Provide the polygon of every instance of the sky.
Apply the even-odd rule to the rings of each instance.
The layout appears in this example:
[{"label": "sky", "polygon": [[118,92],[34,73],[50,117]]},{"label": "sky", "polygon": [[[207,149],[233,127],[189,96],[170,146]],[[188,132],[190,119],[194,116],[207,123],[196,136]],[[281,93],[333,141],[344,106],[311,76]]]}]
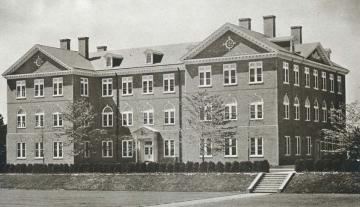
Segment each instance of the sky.
[{"label": "sky", "polygon": [[[59,47],[59,39],[68,38],[72,39],[71,48],[76,51],[78,47],[77,37],[89,36],[90,51],[95,51],[98,45],[108,45],[108,50],[156,45],[201,41],[226,22],[237,24],[239,18],[252,18],[252,30],[263,32],[263,15],[276,15],[276,36],[289,36],[291,26],[299,25],[303,26],[303,42],[321,42],[324,48],[332,48],[331,60],[351,70],[346,79],[346,90],[347,103],[360,99],[360,83],[357,79],[360,75],[360,0],[262,0],[183,0],[179,1],[167,0],[104,0],[100,1],[82,0],[65,0],[59,1],[37,0],[1,0],[0,9],[0,75],[35,44],[40,44]],[[6,80],[0,76],[0,113],[6,118]]]}]

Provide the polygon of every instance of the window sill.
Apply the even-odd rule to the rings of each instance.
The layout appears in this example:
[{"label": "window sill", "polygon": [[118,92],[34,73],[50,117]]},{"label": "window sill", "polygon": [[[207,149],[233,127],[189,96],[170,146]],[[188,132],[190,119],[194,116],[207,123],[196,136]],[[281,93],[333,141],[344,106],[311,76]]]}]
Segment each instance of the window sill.
[{"label": "window sill", "polygon": [[112,97],[114,96],[112,95],[102,95],[103,98]]},{"label": "window sill", "polygon": [[239,156],[236,155],[224,155],[224,158],[235,158]]},{"label": "window sill", "polygon": [[283,82],[283,84],[287,85],[291,84],[288,82]]},{"label": "window sill", "polygon": [[237,86],[239,84],[235,83],[231,83],[229,84],[223,84],[224,87],[233,86]]},{"label": "window sill", "polygon": [[17,129],[26,129],[26,127],[17,127]]},{"label": "window sill", "polygon": [[171,156],[165,156],[164,154],[164,158],[175,158],[176,156],[175,155]]},{"label": "window sill", "polygon": [[174,91],[163,91],[164,94],[174,94],[176,92]]},{"label": "window sill", "polygon": [[16,97],[16,100],[21,100],[26,99],[26,97]]},{"label": "window sill", "polygon": [[323,92],[327,92],[327,90],[326,89],[322,89]]},{"label": "window sill", "polygon": [[311,154],[306,154],[307,156],[311,156]]},{"label": "window sill", "polygon": [[79,95],[82,97],[89,97],[89,95]]},{"label": "window sill", "polygon": [[145,126],[154,126],[154,124],[142,124]]},{"label": "window sill", "polygon": [[53,128],[63,128],[63,126],[53,126]]},{"label": "window sill", "polygon": [[112,126],[101,126],[104,128],[110,128],[114,126]]},{"label": "window sill", "polygon": [[263,120],[263,118],[250,118],[251,121],[256,121]]},{"label": "window sill", "polygon": [[293,119],[296,121],[300,121],[300,119]]},{"label": "window sill", "polygon": [[340,92],[338,92],[338,95],[342,95],[342,93]]},{"label": "window sill", "polygon": [[309,89],[310,87],[311,86],[306,86],[304,87]]},{"label": "window sill", "polygon": [[62,157],[53,157],[54,160],[62,160],[64,158]]},{"label": "window sill", "polygon": [[[133,156],[122,156],[122,158],[133,158]],[[102,158],[106,158],[108,157],[104,157]]]},{"label": "window sill", "polygon": [[259,85],[265,83],[263,81],[261,82],[249,82],[249,85]]},{"label": "window sill", "polygon": [[164,123],[164,126],[175,126],[175,123],[172,123],[168,124]]},{"label": "window sill", "polygon": [[334,91],[330,91],[330,93],[334,93]]},{"label": "window sill", "polygon": [[301,154],[295,154],[295,156],[301,156]]},{"label": "window sill", "polygon": [[36,126],[33,128],[38,129],[43,129],[45,127],[43,126]]},{"label": "window sill", "polygon": [[34,98],[38,99],[39,98],[44,98],[44,96],[34,96]]},{"label": "window sill", "polygon": [[212,85],[198,85],[198,88],[208,88],[212,87]]},{"label": "window sill", "polygon": [[128,96],[133,96],[133,94],[122,94],[121,96],[125,97]]},{"label": "window sill", "polygon": [[290,154],[286,154],[283,156],[287,156],[288,157],[292,155]]},{"label": "window sill", "polygon": [[26,157],[22,158],[19,158],[19,157],[15,159],[20,160],[26,160]]},{"label": "window sill", "polygon": [[36,157],[33,159],[38,160],[43,160],[45,158],[43,157]]},{"label": "window sill", "polygon": [[111,156],[102,156],[102,158],[114,158]]},{"label": "window sill", "polygon": [[63,94],[59,95],[53,95],[53,97],[63,97]]},{"label": "window sill", "polygon": [[265,156],[263,155],[251,155],[248,157],[253,158],[263,158]]},{"label": "window sill", "polygon": [[150,92],[152,93],[142,93],[142,95],[154,95],[154,92]]},{"label": "window sill", "polygon": [[295,85],[293,86],[300,87],[300,85],[298,84],[293,84]]},{"label": "window sill", "polygon": [[314,88],[312,89],[317,90],[319,89],[314,87]]}]

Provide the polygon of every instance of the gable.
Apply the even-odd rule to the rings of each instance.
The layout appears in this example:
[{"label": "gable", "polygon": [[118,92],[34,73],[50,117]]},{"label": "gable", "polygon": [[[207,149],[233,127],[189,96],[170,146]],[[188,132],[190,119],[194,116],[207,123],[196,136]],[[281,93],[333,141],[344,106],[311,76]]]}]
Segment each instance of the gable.
[{"label": "gable", "polygon": [[327,61],[323,58],[325,57],[320,56],[322,55],[320,54],[318,49],[314,50],[309,56],[308,59],[316,62],[324,64],[329,65]]}]

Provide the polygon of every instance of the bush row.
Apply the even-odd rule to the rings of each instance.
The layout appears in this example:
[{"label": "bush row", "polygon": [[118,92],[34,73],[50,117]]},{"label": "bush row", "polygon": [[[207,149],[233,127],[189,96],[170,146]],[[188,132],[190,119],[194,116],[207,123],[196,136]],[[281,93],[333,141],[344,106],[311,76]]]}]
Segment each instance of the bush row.
[{"label": "bush row", "polygon": [[14,165],[12,164],[0,165],[0,173],[141,173],[162,172],[166,173],[179,172],[269,172],[270,165],[267,160],[262,161],[256,161],[252,162],[248,161],[240,162],[235,161],[233,162],[227,162],[224,164],[221,162],[216,163],[212,162],[204,162],[200,163],[196,162],[178,163],[128,163],[106,164],[77,164],[73,165],[61,164],[21,164]]},{"label": "bush row", "polygon": [[297,159],[295,163],[295,169],[297,172],[310,171],[314,171],[323,172],[328,171],[349,172],[355,172],[360,171],[360,162],[359,162],[355,160],[333,159],[334,160],[328,159],[322,159],[314,161],[315,160],[309,159]]}]

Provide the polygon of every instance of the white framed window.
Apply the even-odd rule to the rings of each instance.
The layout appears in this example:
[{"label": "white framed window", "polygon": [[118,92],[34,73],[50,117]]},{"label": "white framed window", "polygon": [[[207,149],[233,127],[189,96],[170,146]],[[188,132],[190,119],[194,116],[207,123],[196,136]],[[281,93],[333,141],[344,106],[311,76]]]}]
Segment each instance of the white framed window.
[{"label": "white framed window", "polygon": [[328,114],[327,109],[327,105],[325,99],[322,104],[322,120],[325,124],[327,122]]},{"label": "white framed window", "polygon": [[231,63],[233,64],[224,64],[223,67],[223,84],[226,85],[236,85],[237,83],[236,67],[236,63]]},{"label": "white framed window", "polygon": [[111,141],[102,141],[102,157],[104,158],[108,158],[113,157],[113,142]]},{"label": "white framed window", "polygon": [[289,99],[287,95],[285,95],[283,100],[284,112],[284,119],[289,119],[290,117],[290,104]]},{"label": "white framed window", "polygon": [[287,62],[283,62],[283,66],[284,78],[283,83],[288,84],[289,84],[289,63]]},{"label": "white framed window", "polygon": [[198,70],[199,72],[199,87],[208,87],[212,85],[211,70],[211,66],[209,65],[207,66],[199,66]]},{"label": "white framed window", "polygon": [[106,67],[111,68],[113,68],[121,65],[123,58],[121,57],[117,57],[107,56],[106,59]]},{"label": "white framed window", "polygon": [[290,156],[291,154],[291,141],[290,136],[285,136],[285,156]]},{"label": "white framed window", "polygon": [[263,119],[263,102],[254,102],[256,103],[251,103],[250,106],[250,119],[253,120],[258,120]]},{"label": "white framed window", "polygon": [[252,84],[263,83],[263,65],[262,61],[257,61],[259,62],[249,62],[249,84]]},{"label": "white framed window", "polygon": [[36,113],[35,116],[35,127],[40,128],[40,127],[44,127],[44,113],[40,112],[42,113]]},{"label": "white framed window", "polygon": [[338,92],[338,94],[342,94],[342,78],[339,74],[337,77]]},{"label": "white framed window", "polygon": [[146,76],[142,76],[142,82],[143,94],[153,94],[153,75],[144,75]]},{"label": "white framed window", "polygon": [[327,90],[327,85],[326,80],[327,82],[327,77],[326,72],[322,72],[322,90],[325,91]]},{"label": "white framed window", "polygon": [[34,82],[34,97],[44,97],[44,79],[35,79]]},{"label": "white framed window", "polygon": [[44,158],[44,149],[43,142],[36,142],[35,145],[35,158],[38,159],[40,158]]},{"label": "white framed window", "polygon": [[310,106],[311,108],[310,103],[310,102],[308,98],[307,98],[305,102],[305,108],[306,114],[305,121],[310,121],[311,117],[311,111]]},{"label": "white framed window", "polygon": [[237,103],[235,102],[227,104],[225,106],[225,119],[228,120],[237,120]]},{"label": "white framed window", "polygon": [[263,138],[261,137],[253,137],[251,138],[250,139],[250,157],[263,157],[263,148],[264,150],[263,142]]},{"label": "white framed window", "polygon": [[296,144],[296,154],[294,154],[298,156],[301,155],[301,137],[299,136],[295,136]]},{"label": "white framed window", "polygon": [[164,118],[164,124],[167,125],[174,125],[175,123],[175,108],[168,108],[170,109],[165,109],[164,114],[165,115]]},{"label": "white framed window", "polygon": [[84,158],[89,158],[90,156],[90,142],[89,141],[85,141],[84,144],[84,149],[83,154],[84,152],[83,156],[84,154]]},{"label": "white framed window", "polygon": [[305,70],[305,86],[306,88],[310,88],[310,83],[311,85],[310,80],[310,69],[307,67],[306,66],[304,72]]},{"label": "white framed window", "polygon": [[236,157],[237,155],[237,139],[235,138],[225,138],[225,157]]},{"label": "white framed window", "polygon": [[112,96],[113,94],[113,79],[111,78],[103,78],[102,81],[102,96],[105,97]]},{"label": "white framed window", "polygon": [[62,96],[63,94],[63,78],[61,77],[57,77],[59,78],[53,78],[53,96]]},{"label": "white framed window", "polygon": [[334,87],[335,89],[334,84],[334,74],[329,74],[330,84],[330,92],[333,93],[334,93],[334,89],[335,91]]},{"label": "white framed window", "polygon": [[122,143],[122,157],[126,157],[128,158],[133,157],[133,141],[131,140],[123,140]]},{"label": "white framed window", "polygon": [[173,73],[169,73],[171,74],[163,74],[163,92],[166,93],[171,93],[175,92],[175,74]]},{"label": "white framed window", "polygon": [[61,113],[57,112],[53,113],[53,127],[62,127],[63,125],[63,117]]},{"label": "white framed window", "polygon": [[133,77],[122,77],[122,95],[132,95],[133,93]]},{"label": "white framed window", "polygon": [[319,105],[317,100],[315,100],[314,103],[314,120],[315,122],[319,122]]},{"label": "white framed window", "polygon": [[164,140],[164,157],[175,157],[175,141],[173,140]]},{"label": "white framed window", "polygon": [[88,78],[80,78],[80,95],[83,96],[87,97],[89,94],[89,82]]},{"label": "white framed window", "polygon": [[200,117],[199,116],[200,120],[201,121],[211,121],[212,119],[212,108],[209,104],[208,106],[202,107],[200,109],[200,115],[199,113]]},{"label": "white framed window", "polygon": [[204,154],[204,157],[212,157],[212,142],[210,138],[205,138],[207,139],[200,139],[200,156],[201,158]]},{"label": "white framed window", "polygon": [[110,106],[106,106],[106,108],[105,106],[102,112],[102,126],[105,127],[112,127],[113,125],[113,111],[111,107]]},{"label": "white framed window", "polygon": [[318,87],[318,71],[314,69],[313,71],[314,81],[314,89],[316,89],[317,91]]},{"label": "white framed window", "polygon": [[333,123],[334,121],[334,117],[335,107],[332,101],[330,104],[330,115],[331,119],[330,117],[330,122]]},{"label": "white framed window", "polygon": [[143,124],[146,125],[153,125],[154,123],[154,111],[153,109],[149,109],[151,110],[143,111],[143,120],[144,120]]},{"label": "white framed window", "polygon": [[299,66],[298,65],[294,65],[293,67],[294,75],[294,86],[299,86],[300,84],[299,70]]},{"label": "white framed window", "polygon": [[18,142],[17,145],[17,159],[26,159],[26,143],[24,142]]},{"label": "white framed window", "polygon": [[133,112],[131,111],[124,111],[126,112],[122,112],[122,126],[132,126],[133,124]]},{"label": "white framed window", "polygon": [[16,81],[16,98],[19,99],[26,98],[26,81],[24,80],[18,80],[20,81]]},{"label": "white framed window", "polygon": [[63,158],[63,142],[59,141],[54,141],[53,144],[53,158],[58,158],[56,159]]},{"label": "white framed window", "polygon": [[295,120],[300,120],[300,102],[298,98],[299,97],[295,97],[294,102],[295,117]]},{"label": "white framed window", "polygon": [[312,144],[311,137],[309,136],[306,137],[307,143],[307,155],[311,155],[312,148]]},{"label": "white framed window", "polygon": [[24,110],[20,109],[17,113],[17,128],[26,128],[26,114]]}]

